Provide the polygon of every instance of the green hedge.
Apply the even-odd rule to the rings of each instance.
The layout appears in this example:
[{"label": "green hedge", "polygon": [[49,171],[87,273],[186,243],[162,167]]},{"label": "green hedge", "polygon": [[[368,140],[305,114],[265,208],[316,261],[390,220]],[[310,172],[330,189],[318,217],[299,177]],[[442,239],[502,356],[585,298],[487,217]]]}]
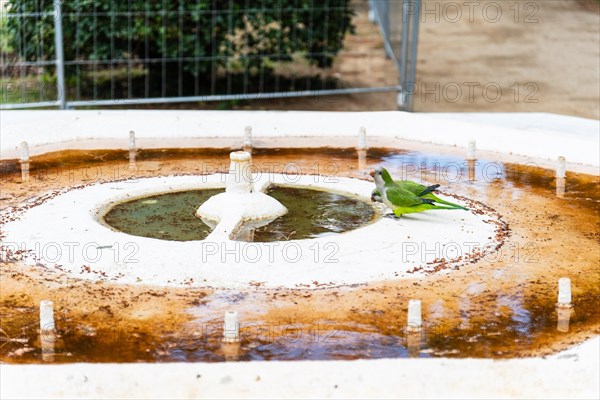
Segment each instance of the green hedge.
[{"label": "green hedge", "polygon": [[[64,47],[65,61],[84,60],[98,61],[97,68],[111,67],[107,61],[113,59],[142,65],[152,75],[165,75],[164,70],[182,70],[196,77],[206,77],[215,72],[215,67],[230,72],[250,71],[270,69],[275,63],[289,61],[296,55],[304,58],[310,63],[323,68],[331,66],[334,57],[342,49],[345,35],[353,30],[351,23],[353,13],[348,0],[200,0],[163,1],[135,0],[128,1],[106,0],[68,0],[62,2]],[[7,19],[6,29],[12,41],[11,46],[20,58],[32,61],[41,58],[54,59],[53,18],[15,17]],[[8,14],[27,13],[53,10],[53,2],[49,0],[9,0]],[[79,72],[76,68],[66,67],[67,78]],[[143,63],[146,58],[155,59],[155,62]],[[169,73],[166,80],[173,79],[174,75]]]}]

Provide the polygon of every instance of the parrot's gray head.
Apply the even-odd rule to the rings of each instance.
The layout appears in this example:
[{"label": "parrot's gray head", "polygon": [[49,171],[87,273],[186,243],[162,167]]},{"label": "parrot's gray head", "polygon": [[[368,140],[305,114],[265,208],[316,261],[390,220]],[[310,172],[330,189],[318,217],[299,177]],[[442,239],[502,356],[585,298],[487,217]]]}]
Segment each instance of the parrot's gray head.
[{"label": "parrot's gray head", "polygon": [[374,178],[376,186],[379,188],[385,187],[385,183],[384,179],[383,174],[384,169],[381,167],[377,167],[372,171],[371,171],[370,175]]}]

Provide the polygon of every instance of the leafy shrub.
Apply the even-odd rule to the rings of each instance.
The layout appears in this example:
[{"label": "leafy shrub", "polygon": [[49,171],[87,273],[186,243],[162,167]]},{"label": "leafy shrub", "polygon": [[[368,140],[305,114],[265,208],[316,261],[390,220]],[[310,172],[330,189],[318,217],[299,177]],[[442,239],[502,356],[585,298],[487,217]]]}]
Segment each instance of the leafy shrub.
[{"label": "leafy shrub", "polygon": [[[132,0],[128,1],[110,0],[69,0],[62,2],[64,48],[67,78],[77,76],[91,64],[96,69],[109,69],[125,65],[143,67],[152,78],[168,84],[186,74],[205,80],[219,71],[232,72],[250,72],[270,70],[277,62],[291,62],[298,53],[311,64],[322,68],[329,67],[337,53],[342,49],[345,35],[353,30],[351,23],[353,12],[349,5],[350,0],[194,0],[164,1]],[[53,0],[8,0],[7,12],[14,16],[7,19],[5,29],[14,41],[10,45],[23,60],[54,59],[54,21],[52,16],[38,17],[14,17],[21,13],[53,12]]]}]

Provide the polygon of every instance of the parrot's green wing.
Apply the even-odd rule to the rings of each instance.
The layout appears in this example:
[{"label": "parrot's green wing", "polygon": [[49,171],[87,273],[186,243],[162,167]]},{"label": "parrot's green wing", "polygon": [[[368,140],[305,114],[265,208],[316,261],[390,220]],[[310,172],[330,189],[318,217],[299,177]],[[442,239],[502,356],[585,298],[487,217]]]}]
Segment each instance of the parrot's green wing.
[{"label": "parrot's green wing", "polygon": [[405,180],[403,181],[395,181],[399,186],[407,190],[416,196],[432,200],[436,203],[442,204],[464,210],[468,210],[468,209],[457,204],[446,201],[441,199],[432,193],[435,190],[441,185],[438,184],[427,186],[411,181]]},{"label": "parrot's green wing", "polygon": [[426,203],[430,203],[432,200],[425,200],[398,186],[390,186],[386,188],[386,196],[388,200],[392,204],[397,207],[409,207]]},{"label": "parrot's green wing", "polygon": [[426,194],[430,193],[441,185],[438,184],[430,186],[426,186],[413,181],[405,180],[401,181],[394,181],[397,185],[417,196],[421,197]]},{"label": "parrot's green wing", "polygon": [[[432,193],[427,193],[424,195],[422,195],[422,198],[429,199],[436,203],[442,204],[448,206],[455,208],[465,210],[469,209],[454,203],[444,200],[443,200]],[[371,194],[371,201],[376,202],[382,202],[380,191],[378,189],[374,189]],[[415,185],[414,190],[420,190]],[[412,190],[411,193],[416,194]],[[425,187],[430,189],[431,187]]]},{"label": "parrot's green wing", "polygon": [[435,185],[428,186],[423,190],[420,193],[416,194],[420,197],[422,197],[428,194],[431,194],[434,190],[438,189],[440,185],[439,184],[435,184]]}]

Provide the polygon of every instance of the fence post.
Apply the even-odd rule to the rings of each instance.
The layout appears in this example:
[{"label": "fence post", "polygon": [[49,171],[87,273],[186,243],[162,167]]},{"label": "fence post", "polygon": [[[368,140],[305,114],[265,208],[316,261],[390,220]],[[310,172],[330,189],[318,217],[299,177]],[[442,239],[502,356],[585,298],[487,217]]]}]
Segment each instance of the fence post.
[{"label": "fence post", "polygon": [[407,86],[409,86],[409,90],[406,93],[406,110],[412,113],[414,100],[413,97],[416,85],[415,78],[416,80],[416,69],[417,53],[419,32],[420,18],[421,0],[414,0],[414,8],[412,18],[412,24],[411,26],[412,30],[410,48],[410,58],[409,56],[410,64],[408,74]]},{"label": "fence post", "polygon": [[402,0],[402,17],[401,22],[402,26],[401,41],[400,59],[399,82],[401,89],[401,91],[398,96],[397,105],[399,109],[406,110],[407,101],[406,78],[406,71],[408,50],[408,39],[410,19],[409,16],[409,0]]},{"label": "fence post", "polygon": [[368,14],[368,18],[371,23],[376,24],[377,22],[377,13],[375,9],[375,3],[374,5],[375,0],[370,0],[368,1],[369,9]]},{"label": "fence post", "polygon": [[67,89],[65,85],[64,66],[63,32],[62,31],[62,9],[61,0],[54,0],[54,26],[55,30],[54,34],[55,42],[55,47],[56,69],[58,93],[60,93],[58,100],[59,109],[65,109],[66,105]]},{"label": "fence post", "polygon": [[[389,23],[390,18],[389,13],[390,13],[389,0],[383,1],[383,11],[380,17],[384,20],[381,21],[384,38],[384,43],[391,43]],[[393,50],[391,46],[384,46],[385,50],[386,58],[392,58],[391,50]]]},{"label": "fence post", "polygon": [[420,18],[421,0],[402,0],[402,29],[400,57],[399,64],[399,83],[401,90],[398,95],[397,104],[399,109],[409,112],[413,110],[413,97],[415,90],[416,61],[417,57],[418,38]]}]

